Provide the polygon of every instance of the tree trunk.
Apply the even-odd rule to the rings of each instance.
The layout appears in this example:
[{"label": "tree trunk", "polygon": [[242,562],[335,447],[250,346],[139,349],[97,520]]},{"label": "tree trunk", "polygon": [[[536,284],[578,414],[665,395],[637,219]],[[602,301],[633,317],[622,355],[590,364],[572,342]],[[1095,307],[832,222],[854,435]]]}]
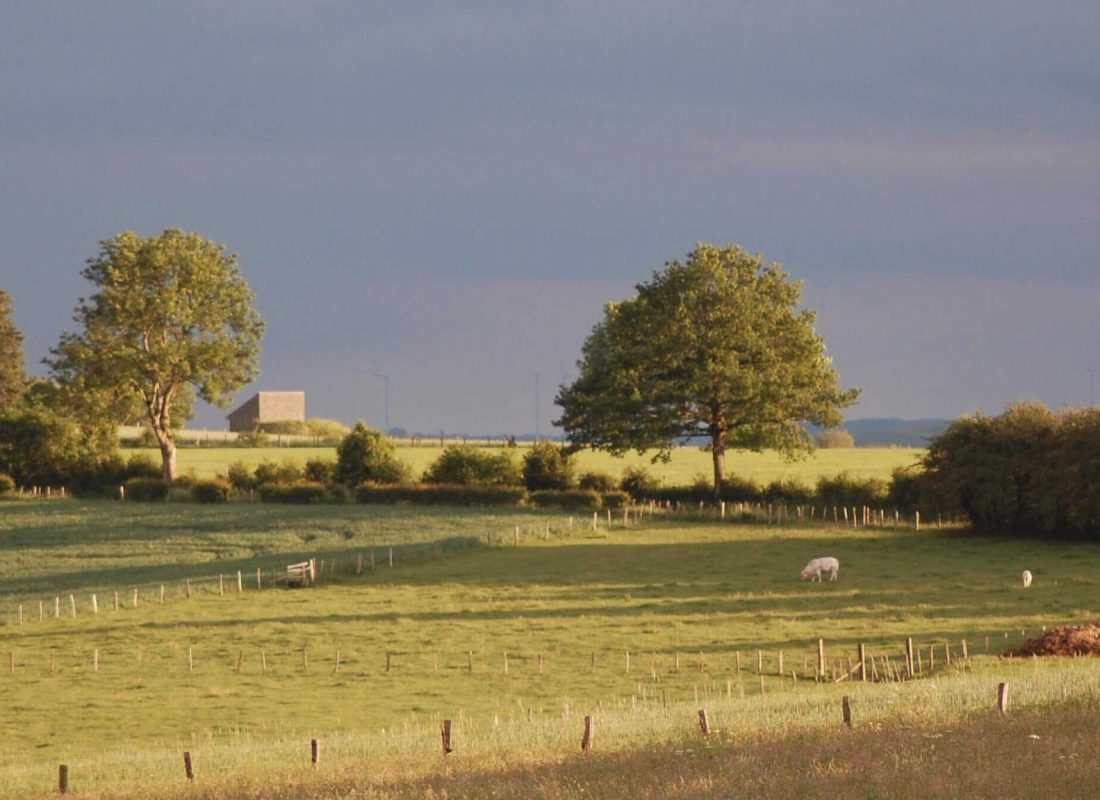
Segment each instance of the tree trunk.
[{"label": "tree trunk", "polygon": [[176,459],[176,446],[170,436],[159,440],[159,447],[162,458],[162,478],[167,481],[173,481],[177,474]]},{"label": "tree trunk", "polygon": [[154,389],[152,395],[145,398],[146,409],[151,429],[158,442],[162,458],[162,476],[165,481],[173,481],[177,475],[176,460],[176,448],[171,426],[170,413],[173,391],[164,392],[158,384]]},{"label": "tree trunk", "polygon": [[725,448],[723,438],[719,433],[712,437],[712,454],[714,478],[714,488],[716,505],[720,505],[722,501],[722,490],[724,482],[725,472]]}]

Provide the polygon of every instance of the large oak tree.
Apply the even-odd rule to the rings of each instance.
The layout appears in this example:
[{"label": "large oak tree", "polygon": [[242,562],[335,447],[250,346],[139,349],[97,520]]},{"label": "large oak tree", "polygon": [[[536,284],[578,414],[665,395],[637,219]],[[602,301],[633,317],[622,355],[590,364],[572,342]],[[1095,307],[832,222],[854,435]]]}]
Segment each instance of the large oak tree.
[{"label": "large oak tree", "polygon": [[224,408],[234,392],[257,377],[259,345],[264,325],[253,305],[253,295],[241,274],[236,255],[227,254],[224,246],[191,232],[168,228],[158,236],[143,237],[128,231],[100,243],[100,254],[86,262],[82,275],[96,287],[95,294],[79,302],[73,317],[83,330],[78,333],[65,332],[47,360],[58,383],[68,397],[118,421],[133,423],[144,416],[157,440],[162,456],[164,478],[170,480],[176,476],[176,451],[173,429],[191,414],[195,396]]},{"label": "large oak tree", "polygon": [[813,449],[813,440],[802,427],[804,421],[831,428],[842,423],[840,410],[855,402],[859,389],[841,390],[823,341],[814,328],[815,312],[800,308],[801,282],[791,280],[777,263],[768,263],[734,245],[718,246],[699,244],[683,262],[671,261],[648,282],[636,285],[637,296],[605,307],[604,319],[596,325],[584,345],[577,380],[560,388],[557,401],[564,411],[559,423],[574,447],[591,447],[616,453],[657,448],[659,458],[668,458],[672,445],[689,437],[707,437],[712,455],[716,498],[720,497],[725,474],[725,453],[730,448],[775,449],[791,457]]}]

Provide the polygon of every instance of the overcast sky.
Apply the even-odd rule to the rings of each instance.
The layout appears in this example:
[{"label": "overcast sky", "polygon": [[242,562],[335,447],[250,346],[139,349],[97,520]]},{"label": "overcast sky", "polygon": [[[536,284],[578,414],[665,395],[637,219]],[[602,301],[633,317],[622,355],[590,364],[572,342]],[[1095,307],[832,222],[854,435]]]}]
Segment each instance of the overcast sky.
[{"label": "overcast sky", "polygon": [[[0,18],[0,287],[10,292],[32,371],[66,327],[79,297],[91,291],[78,272],[103,239],[128,229],[150,236],[169,226],[198,231],[236,252],[268,326],[258,383],[243,390],[305,390],[308,416],[384,424],[384,374],[390,376],[389,424],[422,431],[519,432],[548,431],[556,385],[573,376],[581,344],[609,300],[622,299],[666,261],[684,257],[697,241],[739,243],[800,277],[843,384],[865,390],[850,416],[949,417],[1035,398],[1057,407],[1100,398],[1100,330],[1100,3],[1082,2],[582,2],[499,3],[97,2],[3,3]],[[224,428],[224,412],[202,407],[195,425]]]}]

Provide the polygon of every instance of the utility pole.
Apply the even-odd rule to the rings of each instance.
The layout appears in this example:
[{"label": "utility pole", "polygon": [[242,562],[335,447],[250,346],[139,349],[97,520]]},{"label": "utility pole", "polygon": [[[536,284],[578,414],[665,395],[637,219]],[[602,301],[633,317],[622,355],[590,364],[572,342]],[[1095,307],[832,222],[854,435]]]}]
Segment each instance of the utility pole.
[{"label": "utility pole", "polygon": [[535,422],[535,441],[538,442],[540,437],[540,408],[539,401],[541,373],[538,371],[533,371],[534,379],[534,400]]},{"label": "utility pole", "polygon": [[384,426],[383,431],[388,436],[389,424],[389,395],[390,377],[388,374],[376,373],[376,377],[381,378],[384,382]]}]

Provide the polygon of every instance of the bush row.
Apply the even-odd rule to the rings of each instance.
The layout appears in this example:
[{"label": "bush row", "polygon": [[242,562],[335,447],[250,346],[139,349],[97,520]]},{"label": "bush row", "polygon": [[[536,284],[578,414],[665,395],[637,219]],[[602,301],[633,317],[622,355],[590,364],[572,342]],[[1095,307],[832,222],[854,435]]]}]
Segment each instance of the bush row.
[{"label": "bush row", "polygon": [[[630,495],[622,491],[598,492],[587,490],[544,490],[533,492],[514,486],[431,484],[378,484],[364,483],[354,492],[356,502],[367,504],[396,504],[446,506],[485,506],[514,507],[527,503],[542,508],[559,508],[567,510],[620,509],[631,501]],[[220,479],[198,480],[185,486],[178,482],[171,484],[158,478],[135,478],[125,483],[125,495],[128,500],[139,502],[163,502],[173,498],[209,504],[229,502],[238,493],[229,482]],[[339,484],[302,480],[292,482],[263,484],[255,490],[255,495],[262,503],[280,503],[304,505],[348,502],[350,493]]]},{"label": "bush row", "polygon": [[975,526],[989,531],[1056,537],[1068,536],[1094,538],[1100,536],[1100,408],[1074,409],[1053,412],[1037,402],[1011,406],[1002,414],[993,418],[979,415],[958,420],[931,441],[921,485],[943,506],[959,508]]}]

